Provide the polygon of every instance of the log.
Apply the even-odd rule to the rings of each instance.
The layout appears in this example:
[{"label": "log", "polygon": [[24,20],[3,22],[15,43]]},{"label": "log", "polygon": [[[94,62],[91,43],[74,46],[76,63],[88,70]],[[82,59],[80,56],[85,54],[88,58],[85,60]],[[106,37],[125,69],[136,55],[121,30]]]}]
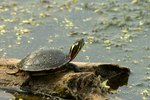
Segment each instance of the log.
[{"label": "log", "polygon": [[[51,99],[55,97],[60,98],[68,99],[73,100],[71,99],[78,100],[104,100],[106,99],[105,95],[111,90],[118,89],[119,86],[126,85],[127,83],[130,72],[129,68],[125,67],[121,67],[117,64],[99,63],[81,62],[70,62],[78,66],[81,70],[81,72],[76,73],[72,71],[61,71],[53,73],[51,73],[45,76],[34,76],[30,82],[30,85],[32,94],[38,95],[42,95],[50,97]],[[25,72],[20,72],[14,75],[7,74],[6,72],[12,70],[12,71],[16,70],[16,67],[13,67],[20,61],[19,59],[9,58],[0,58],[0,88],[5,90],[25,93],[21,90],[19,88],[22,83],[25,79],[26,75]],[[106,82],[105,86],[103,83],[105,83]]]}]

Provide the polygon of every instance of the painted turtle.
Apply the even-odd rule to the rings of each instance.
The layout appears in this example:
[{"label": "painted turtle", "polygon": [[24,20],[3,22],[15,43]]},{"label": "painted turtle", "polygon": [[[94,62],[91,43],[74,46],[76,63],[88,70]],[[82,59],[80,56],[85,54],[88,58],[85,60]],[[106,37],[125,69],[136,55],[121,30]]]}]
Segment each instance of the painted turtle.
[{"label": "painted turtle", "polygon": [[82,48],[84,45],[84,39],[79,39],[81,40],[77,40],[70,48],[70,50],[68,54],[63,53],[61,50],[55,49],[44,49],[38,50],[34,52],[31,53],[21,60],[16,66],[18,70],[16,72],[10,73],[8,71],[8,74],[14,74],[20,71],[25,71],[27,73],[27,77],[25,81],[23,82],[21,87],[29,86],[28,85],[29,81],[31,78],[31,76],[35,76],[46,75],[53,72],[58,71],[62,70],[60,69],[64,69],[68,68],[74,70],[76,72],[80,71],[80,69],[76,66],[70,63],[69,62],[73,60]]}]

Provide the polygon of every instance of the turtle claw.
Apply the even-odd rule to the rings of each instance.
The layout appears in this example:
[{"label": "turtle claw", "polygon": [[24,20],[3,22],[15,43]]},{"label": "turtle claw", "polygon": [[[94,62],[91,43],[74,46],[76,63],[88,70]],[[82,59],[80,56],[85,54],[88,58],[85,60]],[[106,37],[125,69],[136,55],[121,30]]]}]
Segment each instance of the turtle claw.
[{"label": "turtle claw", "polygon": [[32,94],[31,87],[29,86],[20,86],[20,89],[25,92],[30,94],[31,92]]},{"label": "turtle claw", "polygon": [[31,88],[29,84],[29,82],[31,79],[31,77],[29,73],[25,73],[26,77],[26,79],[25,79],[20,87],[20,89],[28,93],[31,93]]},{"label": "turtle claw", "polygon": [[29,83],[29,79],[28,79],[24,81],[20,87],[21,90],[28,93],[31,93],[31,86],[27,83]]}]

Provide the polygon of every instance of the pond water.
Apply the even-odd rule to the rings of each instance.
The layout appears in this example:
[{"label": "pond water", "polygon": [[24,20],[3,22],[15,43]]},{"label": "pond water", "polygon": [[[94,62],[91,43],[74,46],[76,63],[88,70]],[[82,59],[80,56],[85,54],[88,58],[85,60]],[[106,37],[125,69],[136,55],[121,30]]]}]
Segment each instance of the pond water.
[{"label": "pond water", "polygon": [[[113,100],[134,100],[146,100],[150,99],[150,5],[150,0],[97,0],[68,0],[64,1],[60,0],[14,0],[13,1],[7,0],[1,0],[0,3],[0,57],[13,58],[22,58],[29,53],[37,49],[44,47],[49,48],[54,47],[59,48],[67,52],[67,51],[74,41],[80,38],[84,38],[86,42],[85,46],[79,54],[74,61],[98,62],[115,63],[119,64],[123,66],[127,66],[131,69],[132,73],[130,76],[129,81],[127,86],[120,87],[116,93],[108,96]],[[0,100],[7,100],[7,98],[14,98],[13,95],[0,91]]]}]

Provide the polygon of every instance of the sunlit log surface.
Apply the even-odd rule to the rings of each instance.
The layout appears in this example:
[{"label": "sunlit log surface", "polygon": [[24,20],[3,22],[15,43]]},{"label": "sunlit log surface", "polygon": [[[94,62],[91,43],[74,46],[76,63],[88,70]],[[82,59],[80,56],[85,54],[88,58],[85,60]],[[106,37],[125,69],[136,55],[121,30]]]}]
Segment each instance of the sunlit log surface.
[{"label": "sunlit log surface", "polygon": [[[119,86],[126,85],[127,83],[130,71],[127,67],[122,67],[116,64],[98,63],[91,62],[93,63],[87,62],[70,62],[78,66],[81,70],[81,72],[76,73],[72,71],[61,71],[53,73],[51,73],[45,76],[34,76],[30,82],[31,90],[32,94],[38,95],[49,96],[51,99],[55,97],[60,98],[82,100],[102,100],[106,99],[105,95],[111,90],[114,89],[118,89]],[[1,58],[0,61],[0,88],[11,92],[18,92],[23,93],[25,92],[19,89],[19,88],[22,83],[25,79],[25,74],[24,72],[20,72],[16,74],[12,75],[7,74],[6,72],[11,70],[13,71],[17,69],[14,66],[21,60],[17,59],[12,59],[14,58],[7,59]],[[101,84],[106,80],[108,80],[107,83],[108,86],[104,86],[104,88]],[[110,88],[107,87],[109,86]]]}]

